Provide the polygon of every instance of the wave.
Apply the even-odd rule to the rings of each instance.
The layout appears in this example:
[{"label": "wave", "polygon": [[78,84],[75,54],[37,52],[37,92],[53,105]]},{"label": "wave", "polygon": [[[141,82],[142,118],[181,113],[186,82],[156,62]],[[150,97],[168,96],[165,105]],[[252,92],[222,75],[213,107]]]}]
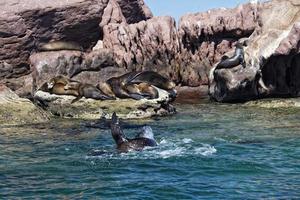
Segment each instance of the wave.
[{"label": "wave", "polygon": [[96,158],[103,159],[166,159],[174,157],[202,156],[206,157],[211,156],[217,152],[217,149],[213,146],[209,144],[199,143],[194,142],[191,138],[185,138],[184,139],[172,140],[162,139],[158,144],[158,146],[154,147],[147,147],[142,151],[132,151],[125,153],[118,153],[117,150],[111,149],[112,150],[104,149],[97,149],[93,150],[90,154],[86,156],[86,159],[92,159]]}]

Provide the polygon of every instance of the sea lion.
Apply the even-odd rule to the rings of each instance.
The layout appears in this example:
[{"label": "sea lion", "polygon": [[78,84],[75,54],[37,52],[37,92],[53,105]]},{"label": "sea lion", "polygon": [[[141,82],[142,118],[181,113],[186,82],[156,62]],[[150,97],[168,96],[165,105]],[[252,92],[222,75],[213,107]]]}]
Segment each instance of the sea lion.
[{"label": "sea lion", "polygon": [[175,88],[176,84],[172,81],[169,80],[156,72],[152,71],[140,71],[142,72],[137,72],[135,75],[127,77],[126,84],[141,83],[143,83],[144,82],[162,89],[167,90],[171,90]]},{"label": "sea lion", "polygon": [[83,97],[87,98],[91,98],[97,100],[113,100],[116,98],[110,97],[105,94],[95,86],[90,84],[84,83],[80,83],[78,86],[78,96],[74,99],[73,99],[71,103],[74,103],[79,100]]},{"label": "sea lion", "polygon": [[50,79],[49,81],[44,83],[39,89],[40,90],[47,92],[51,93],[49,94],[66,95],[70,95],[78,97],[79,93],[75,85],[78,84],[79,84],[79,82],[71,80],[66,77],[62,75],[60,75]]},{"label": "sea lion", "polygon": [[158,90],[154,87],[147,83],[140,83],[138,84],[130,84],[125,86],[126,89],[129,94],[135,94],[140,95],[148,99],[153,99],[158,98]]},{"label": "sea lion", "polygon": [[78,82],[70,79],[62,75],[57,75],[59,76],[54,77],[51,79],[41,87],[41,90],[48,92],[52,94],[63,95],[72,95],[77,97],[70,103],[73,103],[77,101],[83,97],[88,98],[92,98],[98,100],[110,100],[115,99],[108,96],[107,96],[100,90],[96,87],[90,84]]},{"label": "sea lion", "polygon": [[102,83],[98,83],[96,87],[100,90],[106,95],[109,97],[116,99],[116,96],[112,90],[111,86],[106,82],[100,82]]},{"label": "sea lion", "polygon": [[143,96],[138,94],[132,93],[132,94],[127,92],[129,91],[126,90],[127,80],[132,78],[132,77],[136,75],[137,72],[130,72],[118,77],[113,77],[107,80],[106,83],[108,84],[115,95],[117,97],[122,99],[131,98],[136,99],[134,100],[139,100],[144,98]]},{"label": "sea lion", "polygon": [[120,126],[119,118],[117,117],[116,113],[113,113],[111,123],[111,134],[117,145],[117,149],[122,152],[127,152],[131,150],[140,151],[144,149],[144,148],[148,146],[150,147],[157,146],[157,142],[155,141],[151,127],[147,126],[143,128],[142,132],[137,135],[134,139],[128,139],[123,132],[123,131]]},{"label": "sea lion", "polygon": [[229,58],[227,56],[223,56],[220,63],[217,65],[215,69],[230,68],[232,68],[240,64],[242,64],[244,68],[245,67],[244,52],[244,50],[242,44],[238,43],[234,46],[236,46],[235,52],[233,56]]},{"label": "sea lion", "polygon": [[78,44],[74,42],[62,41],[54,41],[40,45],[38,49],[41,51],[53,51],[66,50],[70,50],[83,51],[83,48]]}]

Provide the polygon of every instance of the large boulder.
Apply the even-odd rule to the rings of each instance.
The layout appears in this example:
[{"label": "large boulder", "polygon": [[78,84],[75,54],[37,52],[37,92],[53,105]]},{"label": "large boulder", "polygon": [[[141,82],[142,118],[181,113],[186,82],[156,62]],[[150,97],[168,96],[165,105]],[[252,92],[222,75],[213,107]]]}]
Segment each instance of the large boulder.
[{"label": "large boulder", "polygon": [[49,120],[50,115],[40,108],[36,106],[30,101],[28,99],[22,98],[21,98],[12,91],[7,87],[3,85],[0,84],[0,124],[3,125],[13,125],[17,124],[36,123],[44,122]]},{"label": "large boulder", "polygon": [[174,80],[178,80],[178,67],[176,57],[179,51],[179,45],[176,27],[174,18],[169,17],[154,17],[148,20],[139,22],[135,24],[110,24],[104,27],[104,33],[103,43],[105,48],[112,49],[115,60],[119,66],[128,70],[151,70],[159,72],[161,74]]},{"label": "large boulder", "polygon": [[205,12],[185,15],[181,17],[178,30],[179,38],[181,45],[181,69],[182,85],[197,86],[205,84],[208,85],[208,77],[209,71],[213,65],[219,61],[223,54],[231,50],[236,42],[242,38],[249,37],[253,32],[256,26],[258,18],[257,17],[257,4],[253,3],[248,3],[232,9],[223,8],[210,10]]},{"label": "large boulder", "polygon": [[93,51],[89,53],[85,53],[78,51],[68,51],[64,50],[62,51],[42,52],[34,54],[30,56],[30,61],[32,68],[33,74],[33,86],[34,90],[38,89],[43,83],[54,77],[58,75],[64,75],[70,77],[75,77],[76,80],[82,80],[77,76],[82,77],[84,76],[81,74],[89,74],[91,76],[81,82],[89,81],[89,83],[95,85],[99,83],[99,81],[108,78],[106,73],[102,73],[103,68],[116,68],[112,52],[107,49],[98,49],[100,50]]},{"label": "large boulder", "polygon": [[[245,49],[245,60],[246,66],[245,68],[240,65],[229,69],[211,69],[210,80],[210,96],[218,101],[243,101],[256,98],[275,96],[299,96],[300,86],[299,78],[300,72],[299,36],[300,30],[300,3],[296,0],[286,0],[288,1],[273,0],[273,1],[257,4],[258,16],[258,23],[253,33],[249,38],[247,42],[248,46]],[[230,54],[234,52],[228,52]]]},{"label": "large boulder", "polygon": [[[32,53],[37,53],[39,44],[55,40],[74,41],[83,47],[84,51],[90,51],[95,45],[103,37],[101,28],[107,24],[124,20],[128,23],[135,23],[152,17],[152,13],[142,0],[119,1],[115,0],[56,0],[47,1],[39,0],[22,1],[14,0],[5,0],[0,2],[1,9],[0,24],[0,83],[4,83],[14,90],[19,90],[21,94],[26,93],[22,86],[23,78],[32,72],[29,64],[28,59]],[[107,13],[104,15],[105,9]],[[16,80],[20,77],[20,81]]]}]

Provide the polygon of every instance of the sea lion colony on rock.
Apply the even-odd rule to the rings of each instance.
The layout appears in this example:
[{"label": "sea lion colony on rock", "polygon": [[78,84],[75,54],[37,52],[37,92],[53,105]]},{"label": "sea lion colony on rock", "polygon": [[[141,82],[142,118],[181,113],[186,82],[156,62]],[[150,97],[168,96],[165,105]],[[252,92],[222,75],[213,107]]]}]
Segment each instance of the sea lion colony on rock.
[{"label": "sea lion colony on rock", "polygon": [[113,77],[107,80],[106,82],[100,83],[96,86],[93,85],[72,80],[67,77],[60,75],[54,77],[47,82],[42,85],[39,89],[45,92],[49,92],[50,94],[65,95],[71,95],[77,97],[71,102],[73,103],[77,101],[83,97],[88,98],[99,100],[115,100],[117,97],[122,99],[126,98],[130,98],[138,100],[143,99],[153,99],[158,98],[159,94],[156,87],[167,90],[171,97],[176,98],[175,83],[160,75],[155,72],[149,71],[143,72],[130,72],[118,77]]}]

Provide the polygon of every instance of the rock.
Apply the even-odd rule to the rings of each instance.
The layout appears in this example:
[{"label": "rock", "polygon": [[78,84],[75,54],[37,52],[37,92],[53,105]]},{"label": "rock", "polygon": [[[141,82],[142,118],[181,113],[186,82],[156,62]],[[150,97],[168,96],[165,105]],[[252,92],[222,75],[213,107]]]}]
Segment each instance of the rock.
[{"label": "rock", "polygon": [[115,1],[119,4],[122,11],[123,15],[126,19],[127,23],[131,24],[140,22],[141,21],[149,19],[153,17],[153,15],[151,11],[147,5],[145,4],[143,0],[117,0]]},{"label": "rock", "polygon": [[178,80],[178,66],[176,62],[176,57],[179,51],[179,45],[175,23],[174,19],[170,17],[156,17],[134,24],[110,24],[104,27],[104,37],[103,39],[104,47],[111,49],[114,53],[114,57],[118,65],[119,66],[124,68],[129,71],[134,70],[134,71],[147,70],[157,71],[163,75],[174,80]]},{"label": "rock", "polygon": [[281,97],[285,96],[290,97],[300,96],[300,82],[298,78],[300,75],[299,65],[300,61],[299,46],[299,37],[300,4],[296,4],[294,0],[283,1],[276,0],[264,3],[258,5],[258,16],[259,22],[253,33],[247,41],[248,45],[245,49],[245,55],[246,69],[239,65],[230,69],[219,69],[215,71],[212,69],[210,74],[210,96],[218,101],[226,102],[229,101],[246,101],[252,99],[266,97]]},{"label": "rock", "polygon": [[3,85],[0,84],[0,124],[3,125],[13,125],[31,123],[36,123],[45,122],[49,120],[50,115],[48,114],[40,108],[36,107],[31,101],[27,99],[21,98],[13,92],[7,87]]},{"label": "rock", "polygon": [[110,0],[106,8],[105,8],[101,23],[100,22],[100,27],[103,29],[104,26],[112,23],[115,24],[127,23],[127,21],[123,14],[119,4],[115,1],[117,0]]},{"label": "rock", "polygon": [[285,99],[279,98],[281,99],[265,99],[253,101],[250,101],[244,104],[244,106],[250,107],[249,106],[253,107],[268,108],[266,109],[283,108],[287,109],[289,108],[291,109],[300,108],[300,99],[298,98]]},{"label": "rock", "polygon": [[101,41],[103,37],[101,28],[99,24],[102,26],[117,19],[115,12],[112,12],[113,19],[102,18],[105,10],[109,10],[109,6],[114,2],[123,15],[118,16],[130,23],[135,23],[152,17],[152,13],[142,0],[132,0],[128,2],[111,0],[110,5],[108,0],[52,0],[46,2],[42,0],[18,1],[20,0],[4,0],[0,2],[1,9],[0,24],[0,79],[2,83],[9,82],[9,86],[14,89],[21,90],[23,89],[18,87],[22,81],[22,77],[18,83],[16,80],[10,81],[10,79],[25,76],[32,73],[28,60],[31,54],[38,51],[37,47],[42,43],[48,42],[52,40],[74,41],[78,43],[83,47],[85,51],[90,51],[100,38]]},{"label": "rock", "polygon": [[73,104],[69,104],[75,97],[63,95],[56,95],[41,91],[36,91],[34,98],[39,101],[46,105],[46,109],[54,115],[66,118],[93,119],[99,119],[99,117],[105,115],[105,117],[110,118],[113,112],[116,112],[122,118],[126,119],[149,118],[149,117],[167,115],[174,114],[175,111],[171,109],[172,107],[169,103],[169,95],[166,91],[159,89],[159,98],[150,100],[143,99],[138,101],[132,99],[128,99],[108,100],[102,101],[90,99],[83,98]]},{"label": "rock", "polygon": [[197,86],[205,84],[206,86],[208,83],[208,74],[213,65],[219,61],[223,54],[233,49],[233,45],[239,40],[246,37],[249,37],[255,29],[258,20],[257,15],[257,4],[253,3],[248,3],[232,9],[227,9],[223,8],[210,10],[202,13],[188,14],[181,17],[178,30],[179,38],[181,45],[181,69],[182,84],[190,86]]},{"label": "rock", "polygon": [[[84,72],[92,72],[91,75],[96,77],[96,81],[103,76],[98,76],[102,69],[108,67],[115,67],[115,65],[112,52],[107,49],[98,49],[100,50],[93,51],[89,53],[85,53],[78,51],[60,51],[42,52],[34,54],[30,56],[30,62],[34,72],[33,74],[34,80],[34,87],[37,89],[45,82],[53,77],[61,74],[69,77],[78,76]],[[90,82],[92,81],[88,82],[95,85],[100,82]],[[86,80],[91,80],[90,78]]]}]

